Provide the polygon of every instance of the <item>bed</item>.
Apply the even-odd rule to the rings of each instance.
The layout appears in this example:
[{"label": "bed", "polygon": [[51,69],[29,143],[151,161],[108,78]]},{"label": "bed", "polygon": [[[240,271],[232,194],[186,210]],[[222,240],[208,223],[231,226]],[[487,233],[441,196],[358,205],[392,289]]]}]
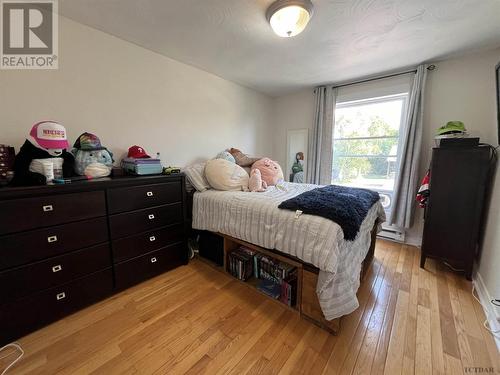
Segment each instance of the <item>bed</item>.
[{"label": "bed", "polygon": [[385,219],[384,210],[379,202],[373,205],[362,223],[356,238],[352,241],[345,241],[341,227],[332,221],[318,216],[302,214],[277,208],[281,202],[318,187],[318,185],[283,182],[260,193],[208,190],[204,192],[196,192],[193,197],[192,224],[193,229],[204,230],[222,234],[267,249],[271,249],[301,261],[318,269],[316,292],[319,304],[326,321],[331,321],[353,312],[359,306],[356,294],[360,284],[360,275],[363,263],[373,245],[372,237],[374,226],[376,230]]}]

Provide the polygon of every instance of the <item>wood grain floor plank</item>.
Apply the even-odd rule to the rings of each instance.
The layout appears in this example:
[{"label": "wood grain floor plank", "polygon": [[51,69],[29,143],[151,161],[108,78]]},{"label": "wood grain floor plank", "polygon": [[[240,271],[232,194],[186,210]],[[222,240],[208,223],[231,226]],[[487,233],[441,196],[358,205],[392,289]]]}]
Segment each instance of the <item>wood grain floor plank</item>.
[{"label": "wood grain floor plank", "polygon": [[[395,309],[399,292],[399,287],[402,275],[399,271],[394,273],[389,301],[382,326],[372,366],[371,373],[380,375],[384,373],[386,359],[393,325],[394,319]],[[400,246],[399,250],[398,259],[405,256]]]},{"label": "wood grain floor plank", "polygon": [[[292,319],[294,315],[292,311],[283,311],[278,320],[278,324],[275,324],[270,327],[255,344],[231,370],[229,374],[239,374],[244,373],[247,369],[252,368],[254,364],[260,360],[268,350],[270,345],[273,344],[275,337],[284,330],[287,325]],[[259,368],[265,364],[261,361]]]},{"label": "wood grain floor plank", "polygon": [[445,374],[448,375],[456,375],[465,374],[464,369],[464,368],[461,361],[453,356],[449,355],[445,353],[444,356],[445,370]]},{"label": "wood grain floor plank", "polygon": [[447,354],[456,358],[456,359],[460,359],[460,355],[457,336],[457,331],[455,325],[451,303],[449,290],[444,272],[443,266],[439,266],[437,274],[437,289],[439,304],[439,311],[441,332],[443,351]]},{"label": "wood grain floor plank", "polygon": [[[403,285],[401,290],[409,291],[409,299],[408,314],[405,338],[405,346],[404,355],[411,363],[408,364],[413,370],[415,366],[416,346],[417,326],[417,317],[418,297],[419,283],[423,283],[419,276],[420,272],[420,264],[419,253],[416,251],[411,251],[412,255],[412,262],[407,265],[410,269],[407,268],[403,271],[410,276],[406,278],[410,280],[407,288]],[[410,251],[408,248],[406,251]]]},{"label": "wood grain floor plank", "polygon": [[445,373],[445,369],[443,351],[443,343],[441,331],[440,306],[437,288],[436,268],[434,260],[431,259],[426,262],[429,270],[423,270],[424,275],[425,273],[428,281],[429,293],[430,314],[431,336],[432,363],[433,375],[441,375]]},{"label": "wood grain floor plank", "polygon": [[405,343],[406,327],[408,318],[409,298],[409,293],[403,290],[399,290],[395,311],[393,327],[391,333],[387,355],[384,371],[384,375],[394,375],[402,373],[404,352],[405,348]]},{"label": "wood grain floor plank", "polygon": [[256,311],[256,312],[250,320],[246,320],[238,335],[233,338],[223,351],[214,357],[207,367],[207,373],[229,373],[231,369],[237,365],[253,346],[257,343],[270,327],[283,313],[283,309],[272,301],[266,300]]},{"label": "wood grain floor plank", "polygon": [[457,340],[460,354],[460,358],[463,366],[468,367],[474,367],[474,362],[465,327],[465,321],[460,304],[456,287],[455,279],[456,275],[452,274],[453,273],[447,271],[445,274],[448,283],[448,287],[450,295],[450,299],[456,331]]},{"label": "wood grain floor plank", "polygon": [[415,375],[425,375],[432,374],[432,350],[430,314],[430,310],[427,308],[419,305],[417,312],[417,320],[416,343],[415,368]]},{"label": "wood grain floor plank", "polygon": [[283,366],[280,370],[278,374],[289,374],[293,372],[300,373],[298,369],[300,366],[300,362],[304,354],[310,349],[307,344],[314,336],[316,332],[316,327],[311,326],[307,331],[298,344],[292,352]]},{"label": "wood grain floor plank", "polygon": [[265,357],[267,361],[262,373],[271,375],[278,374],[306,332],[310,325],[310,323],[305,321],[302,319],[298,319],[294,328],[285,335],[284,338],[275,344],[272,356],[269,357],[266,352]]},{"label": "wood grain floor plank", "polygon": [[[305,351],[304,349],[297,363],[292,371],[304,374],[314,373],[315,368],[319,370],[315,373],[320,373],[319,369],[323,369],[326,362],[321,354],[321,350],[323,350],[325,345],[327,345],[328,338],[330,334],[316,326],[309,336],[304,336]],[[322,366],[311,366],[314,364],[323,361],[324,365]]]},{"label": "wood grain floor plank", "polygon": [[473,336],[467,334],[467,339],[471,352],[473,358],[472,362],[474,367],[478,367],[480,368],[487,369],[494,368],[493,364],[494,364],[491,360],[484,341]]},{"label": "wood grain floor plank", "polygon": [[370,373],[374,359],[378,342],[382,334],[384,318],[390,305],[390,297],[394,286],[393,283],[395,273],[395,269],[399,256],[399,251],[392,251],[389,255],[389,260],[382,286],[377,299],[377,305],[370,319],[364,339],[357,358],[353,373],[358,374],[366,374]]}]

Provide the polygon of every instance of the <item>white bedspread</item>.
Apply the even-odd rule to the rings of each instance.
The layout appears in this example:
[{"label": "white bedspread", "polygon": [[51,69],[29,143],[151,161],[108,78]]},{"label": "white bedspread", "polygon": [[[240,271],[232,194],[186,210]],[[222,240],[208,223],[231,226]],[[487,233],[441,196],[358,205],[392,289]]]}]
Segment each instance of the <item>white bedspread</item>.
[{"label": "white bedspread", "polygon": [[380,203],[375,204],[369,211],[354,241],[344,241],[342,228],[331,220],[318,216],[302,214],[296,218],[295,212],[276,208],[281,202],[304,192],[318,187],[318,185],[289,183],[284,182],[261,193],[216,191],[212,190],[194,194],[192,227],[196,229],[223,233],[268,249],[274,249],[296,257],[319,268],[320,272],[317,287],[319,301],[326,319],[331,320],[350,313],[359,307],[356,293],[359,287],[359,279],[362,262],[368,252],[371,240],[371,230],[377,218],[385,221],[385,214]]}]

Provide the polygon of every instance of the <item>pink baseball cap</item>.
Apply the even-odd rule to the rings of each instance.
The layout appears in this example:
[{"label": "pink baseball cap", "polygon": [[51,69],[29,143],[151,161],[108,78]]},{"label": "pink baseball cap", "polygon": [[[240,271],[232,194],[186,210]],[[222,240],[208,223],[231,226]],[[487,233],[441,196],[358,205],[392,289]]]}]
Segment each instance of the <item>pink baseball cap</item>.
[{"label": "pink baseball cap", "polygon": [[36,141],[41,147],[48,149],[69,149],[70,146],[67,140],[66,134],[66,130],[61,124],[51,121],[43,121],[33,125],[30,134]]}]

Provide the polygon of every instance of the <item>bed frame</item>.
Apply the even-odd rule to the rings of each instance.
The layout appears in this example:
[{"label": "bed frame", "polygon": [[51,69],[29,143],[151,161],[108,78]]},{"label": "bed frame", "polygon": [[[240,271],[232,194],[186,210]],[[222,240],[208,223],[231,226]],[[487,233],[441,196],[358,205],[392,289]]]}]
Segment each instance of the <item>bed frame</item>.
[{"label": "bed frame", "polygon": [[[221,233],[215,233],[223,238],[224,262],[222,272],[229,274],[226,266],[228,262],[229,254],[240,246],[243,245],[251,249],[297,267],[298,272],[297,295],[297,302],[294,307],[290,307],[282,303],[277,300],[271,299],[282,306],[298,313],[304,318],[326,330],[332,334],[337,335],[340,331],[342,317],[329,321],[324,318],[317,296],[316,291],[319,269],[308,263],[304,262],[297,258],[283,253],[276,250],[266,249],[258,246]],[[360,277],[360,283],[364,280],[367,271],[373,260],[374,255],[377,227],[377,222],[371,232],[371,241],[369,250],[363,262]],[[256,280],[252,279],[249,281],[239,281],[260,292],[256,287]]]},{"label": "bed frame", "polygon": [[[297,267],[298,272],[297,295],[297,302],[294,307],[290,307],[277,300],[269,298],[285,308],[289,309],[299,314],[304,318],[310,321],[334,335],[340,333],[342,317],[334,319],[330,321],[326,320],[322,312],[316,293],[316,288],[319,272],[318,268],[297,258],[273,249],[267,249],[221,233],[213,233],[222,237],[224,254],[223,261],[223,267],[217,267],[215,268],[229,275],[226,267],[230,253],[242,245],[256,251],[267,255]],[[372,262],[374,257],[375,245],[378,225],[378,221],[376,221],[371,231],[371,240],[369,250],[363,261],[360,276],[360,283],[363,281]],[[248,286],[261,293],[256,287],[256,280],[251,280],[246,282],[234,279]],[[188,213],[192,214],[192,207],[189,207]],[[192,199],[187,200],[192,202]]]}]

